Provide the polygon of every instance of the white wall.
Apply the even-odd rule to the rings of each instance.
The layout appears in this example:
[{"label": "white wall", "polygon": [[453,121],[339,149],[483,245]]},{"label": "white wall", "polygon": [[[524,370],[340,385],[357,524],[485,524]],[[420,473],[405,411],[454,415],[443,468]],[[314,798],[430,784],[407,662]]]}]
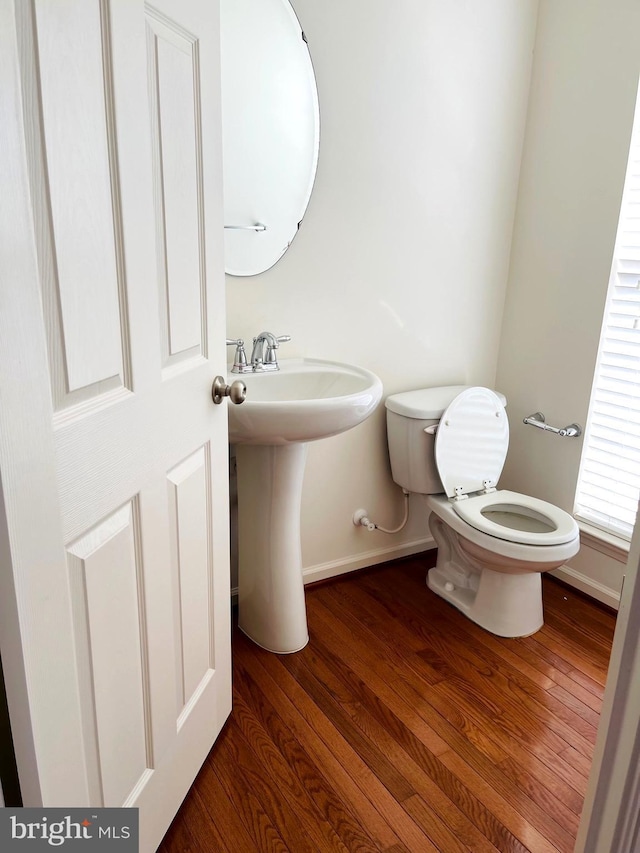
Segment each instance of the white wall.
[{"label": "white wall", "polygon": [[[502,484],[525,491],[572,511],[582,441],[555,437],[522,424],[522,418],[540,409],[552,425],[563,426],[575,420],[585,425],[622,191],[640,63],[640,3],[636,0],[541,0],[531,93],[496,387],[508,396],[511,431],[510,453]],[[580,554],[571,564],[574,573],[564,577],[613,605],[620,587],[623,563],[584,544]]]},{"label": "white wall", "polygon": [[[387,394],[416,387],[463,382],[494,384],[528,96],[538,0],[350,0],[293,0],[309,42],[318,83],[321,115],[321,150],[316,186],[301,230],[286,256],[268,272],[250,279],[228,278],[228,336],[250,339],[261,330],[292,334],[292,342],[281,347],[280,355],[320,357],[362,364],[379,374]],[[303,497],[303,562],[308,580],[386,559],[407,550],[421,550],[430,539],[421,500],[413,497],[411,522],[404,532],[393,537],[352,527],[352,511],[363,505],[380,524],[395,525],[402,515],[402,495],[389,476],[383,406],[372,419],[349,433],[310,445]]]}]

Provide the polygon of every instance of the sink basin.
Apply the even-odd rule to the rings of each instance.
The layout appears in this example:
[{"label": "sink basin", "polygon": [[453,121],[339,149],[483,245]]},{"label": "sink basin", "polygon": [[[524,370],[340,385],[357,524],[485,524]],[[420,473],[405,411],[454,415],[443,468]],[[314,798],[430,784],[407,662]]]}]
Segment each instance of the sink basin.
[{"label": "sink basin", "polygon": [[287,359],[280,361],[280,371],[228,376],[228,382],[240,378],[247,386],[247,397],[242,405],[229,407],[229,441],[234,444],[280,445],[321,439],[350,429],[365,420],[373,411],[381,399],[382,385],[378,377],[366,369],[342,363],[311,359]]},{"label": "sink basin", "polygon": [[229,406],[229,440],[236,445],[238,495],[239,565],[238,588],[238,626],[259,646],[279,654],[293,653],[303,648],[308,641],[300,533],[300,512],[307,443],[343,432],[362,423],[374,410],[382,397],[382,385],[377,376],[365,369],[341,363],[311,359],[284,359],[278,372],[232,375],[228,379],[241,378],[247,385],[247,398],[241,405]]}]

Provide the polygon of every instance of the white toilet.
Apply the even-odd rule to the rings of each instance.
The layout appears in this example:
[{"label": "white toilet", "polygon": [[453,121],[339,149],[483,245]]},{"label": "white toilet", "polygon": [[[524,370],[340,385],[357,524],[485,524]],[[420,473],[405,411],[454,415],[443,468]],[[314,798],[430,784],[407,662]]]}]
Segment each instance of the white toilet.
[{"label": "white toilet", "polygon": [[509,430],[504,397],[484,387],[446,386],[395,394],[386,399],[388,441],[393,480],[409,492],[429,495],[426,502],[431,512],[429,524],[438,548],[437,565],[428,572],[428,586],[488,631],[503,637],[529,636],[543,626],[541,573],[560,567],[579,551],[579,529],[573,517],[554,505],[529,496],[496,488],[508,450]]}]

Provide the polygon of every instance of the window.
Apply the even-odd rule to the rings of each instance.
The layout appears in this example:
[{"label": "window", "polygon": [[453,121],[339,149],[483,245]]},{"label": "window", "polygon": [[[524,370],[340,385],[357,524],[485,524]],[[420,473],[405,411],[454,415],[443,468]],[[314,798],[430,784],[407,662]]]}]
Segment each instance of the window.
[{"label": "window", "polygon": [[640,491],[640,96],[639,92],[607,299],[576,497],[575,513],[578,518],[626,539],[630,539],[634,526]]}]

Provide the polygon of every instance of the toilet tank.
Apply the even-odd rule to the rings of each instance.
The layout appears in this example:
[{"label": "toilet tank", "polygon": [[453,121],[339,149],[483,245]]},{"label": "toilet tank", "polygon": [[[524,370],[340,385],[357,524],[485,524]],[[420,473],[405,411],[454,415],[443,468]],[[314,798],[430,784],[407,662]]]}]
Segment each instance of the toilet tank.
[{"label": "toilet tank", "polygon": [[[426,433],[424,428],[437,424],[446,408],[462,391],[471,386],[455,385],[416,390],[390,395],[385,402],[387,413],[387,437],[393,481],[411,493],[436,494],[444,492],[435,461],[434,449],[435,435]],[[506,405],[505,397],[499,394],[502,401]]]}]

